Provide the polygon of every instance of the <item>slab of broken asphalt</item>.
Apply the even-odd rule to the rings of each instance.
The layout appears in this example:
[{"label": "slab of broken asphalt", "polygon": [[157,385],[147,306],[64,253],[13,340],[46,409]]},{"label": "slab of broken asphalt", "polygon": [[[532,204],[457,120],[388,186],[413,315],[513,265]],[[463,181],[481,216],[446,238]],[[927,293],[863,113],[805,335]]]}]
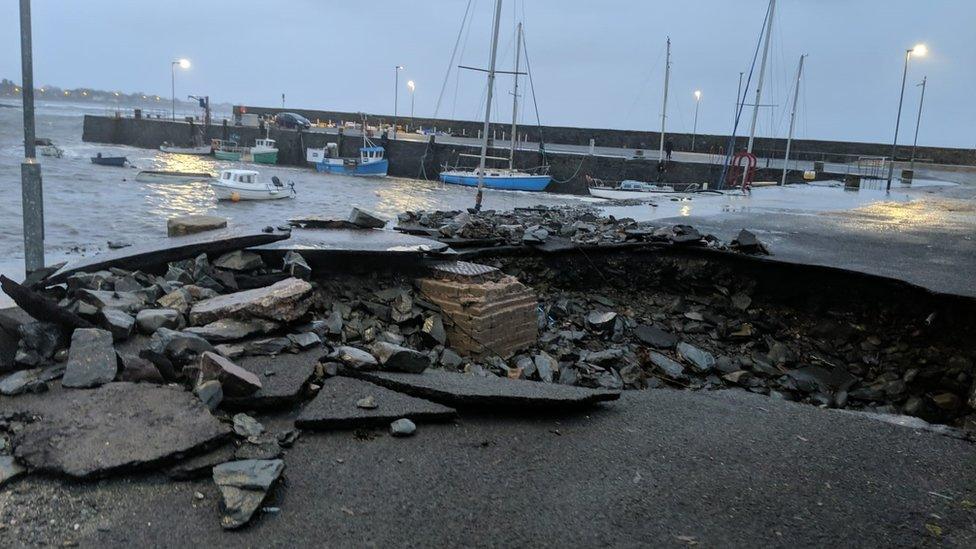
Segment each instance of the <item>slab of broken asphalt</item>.
[{"label": "slab of broken asphalt", "polygon": [[245,397],[235,398],[225,397],[221,406],[231,410],[243,410],[248,409],[263,410],[278,409],[298,403],[315,372],[318,361],[322,354],[321,349],[293,354],[283,354],[271,357],[267,356],[244,357],[236,361],[237,365],[257,376],[263,386],[258,391]]},{"label": "slab of broken asphalt", "polygon": [[[305,406],[295,422],[296,426],[303,429],[335,429],[370,426],[385,426],[400,418],[407,418],[416,422],[443,421],[453,418],[456,414],[454,409],[422,399],[408,396],[399,392],[383,388],[370,382],[344,377],[334,377],[325,381],[316,397]],[[370,399],[372,408],[365,407],[360,399]]]},{"label": "slab of broken asphalt", "polygon": [[[414,438],[398,439],[382,434],[368,441],[349,431],[305,434],[287,454],[285,480],[264,505],[271,508],[245,529],[228,536],[214,523],[219,491],[210,479],[181,483],[107,479],[98,483],[65,484],[32,475],[13,482],[20,489],[0,491],[0,515],[60,518],[55,526],[46,519],[20,523],[0,531],[0,545],[45,535],[49,543],[77,542],[83,545],[129,545],[150,540],[159,546],[330,545],[520,546],[673,545],[690,540],[706,546],[809,545],[912,546],[932,542],[971,547],[976,538],[966,500],[972,501],[976,476],[970,443],[844,414],[738,392],[689,392],[657,390],[625,393],[619,404],[561,417],[465,415],[455,424],[422,426]],[[940,526],[941,538],[935,539],[925,524]],[[62,528],[59,522],[79,523],[78,529]],[[95,510],[83,516],[78,508]]]}]

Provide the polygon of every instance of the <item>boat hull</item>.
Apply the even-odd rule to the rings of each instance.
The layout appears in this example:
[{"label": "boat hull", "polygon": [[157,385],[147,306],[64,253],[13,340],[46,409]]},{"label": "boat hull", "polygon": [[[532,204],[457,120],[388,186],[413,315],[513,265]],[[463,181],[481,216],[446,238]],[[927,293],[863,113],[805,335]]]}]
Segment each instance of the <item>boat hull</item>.
[{"label": "boat hull", "polygon": [[262,164],[277,164],[277,151],[260,152],[256,153],[247,152],[229,151],[218,150],[214,152],[215,158],[219,160],[251,162]]},{"label": "boat hull", "polygon": [[206,181],[214,178],[213,174],[205,173],[169,172],[149,171],[140,171],[135,178],[136,182],[151,183],[184,183],[198,181]]},{"label": "boat hull", "polygon": [[315,164],[317,172],[343,175],[365,177],[386,177],[388,172],[388,161],[385,159],[378,161],[364,164],[355,161],[353,158],[351,163],[342,159],[327,159],[324,161]]},{"label": "boat hull", "polygon": [[211,182],[210,185],[214,192],[218,200],[242,201],[271,200],[275,200],[293,197],[293,194],[289,188],[284,187],[272,189],[267,186],[255,186],[251,188],[224,185],[218,182]]},{"label": "boat hull", "polygon": [[234,161],[240,161],[242,156],[241,152],[237,152],[217,150],[214,153],[215,158],[219,160]]},{"label": "boat hull", "polygon": [[645,199],[650,198],[655,193],[648,191],[626,191],[609,188],[589,187],[589,194],[594,197],[619,200],[626,199]]},{"label": "boat hull", "polygon": [[[513,190],[535,192],[544,191],[551,181],[551,177],[547,175],[529,175],[510,175],[484,176],[484,187],[499,190]],[[440,180],[445,183],[474,187],[478,187],[478,176],[472,173],[444,172],[440,174]]]},{"label": "boat hull", "polygon": [[91,162],[94,164],[106,166],[123,167],[127,161],[127,157],[91,157]]}]

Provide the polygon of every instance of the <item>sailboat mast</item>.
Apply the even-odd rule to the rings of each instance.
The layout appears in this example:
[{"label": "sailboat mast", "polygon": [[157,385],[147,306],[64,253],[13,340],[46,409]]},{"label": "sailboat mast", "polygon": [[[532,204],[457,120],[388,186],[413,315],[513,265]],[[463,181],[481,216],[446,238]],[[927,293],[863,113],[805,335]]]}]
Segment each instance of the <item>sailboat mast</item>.
[{"label": "sailboat mast", "polygon": [[800,83],[805,55],[801,55],[798,66],[795,87],[788,137],[786,147],[781,185],[785,185],[792,140],[794,131],[796,114]]},{"label": "sailboat mast", "polygon": [[756,92],[755,101],[747,149],[747,152],[752,152],[758,115],[758,111],[760,104],[767,60],[773,26],[775,6],[776,0],[770,0],[766,30],[766,35],[764,41],[764,46]]},{"label": "sailboat mast", "polygon": [[671,46],[670,37],[667,38],[666,55],[666,68],[664,84],[664,93],[661,120],[661,129],[659,153],[659,160],[664,160],[665,127],[669,82]]},{"label": "sailboat mast", "polygon": [[519,76],[522,38],[522,23],[520,22],[517,27],[516,52],[516,56],[514,78],[513,101],[512,126],[511,133],[511,143],[509,169],[514,170],[514,158],[516,146],[517,136],[518,88],[518,80]]},{"label": "sailboat mast", "polygon": [[477,191],[475,209],[476,211],[480,211],[483,197],[484,177],[489,136],[491,107],[495,75],[497,48],[502,5],[502,0],[496,0],[495,12],[493,26],[493,33],[489,65],[485,116],[482,135],[482,143],[479,162]]}]

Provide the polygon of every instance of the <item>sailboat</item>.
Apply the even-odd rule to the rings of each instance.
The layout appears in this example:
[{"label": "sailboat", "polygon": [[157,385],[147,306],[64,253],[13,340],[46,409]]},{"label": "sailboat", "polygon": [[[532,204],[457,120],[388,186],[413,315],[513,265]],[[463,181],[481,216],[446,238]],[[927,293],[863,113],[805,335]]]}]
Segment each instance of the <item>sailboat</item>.
[{"label": "sailboat", "polygon": [[[522,42],[522,23],[517,26],[516,64],[514,74],[513,107],[511,145],[508,157],[487,156],[492,97],[496,71],[495,67],[502,0],[496,0],[496,7],[491,50],[485,117],[482,135],[481,155],[460,155],[464,156],[478,156],[480,165],[475,169],[447,168],[439,174],[440,180],[444,183],[478,187],[476,209],[480,209],[482,194],[481,190],[485,187],[502,190],[543,191],[553,179],[546,173],[533,174],[515,169],[514,162],[517,131],[518,95],[518,81]],[[508,168],[486,167],[486,159],[508,161]]]}]

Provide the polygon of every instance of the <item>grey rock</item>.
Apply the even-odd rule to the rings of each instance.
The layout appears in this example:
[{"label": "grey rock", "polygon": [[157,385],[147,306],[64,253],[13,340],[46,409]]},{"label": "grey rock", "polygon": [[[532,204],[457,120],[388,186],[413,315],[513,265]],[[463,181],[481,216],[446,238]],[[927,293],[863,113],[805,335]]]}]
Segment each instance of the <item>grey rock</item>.
[{"label": "grey rock", "polygon": [[381,228],[385,227],[387,220],[374,213],[355,207],[351,211],[348,221],[361,228]]},{"label": "grey rock", "polygon": [[27,469],[15,461],[13,456],[5,455],[0,455],[0,488],[1,488],[10,481],[27,473]]},{"label": "grey rock", "polygon": [[134,318],[126,312],[115,309],[108,308],[101,310],[103,321],[103,326],[112,334],[114,341],[123,341],[129,338],[132,334],[136,322]]},{"label": "grey rock", "polygon": [[250,355],[258,355],[271,356],[278,355],[292,349],[293,341],[287,337],[274,337],[272,338],[266,338],[248,341],[244,343],[244,353]]},{"label": "grey rock", "polygon": [[312,270],[304,258],[297,252],[289,250],[286,253],[283,260],[283,271],[296,278],[307,280],[311,278]]},{"label": "grey rock", "polygon": [[585,356],[585,361],[591,364],[602,365],[607,365],[619,361],[623,355],[623,349],[617,348],[608,348],[600,351],[587,353]]},{"label": "grey rock", "polygon": [[224,318],[262,318],[275,321],[288,322],[296,320],[305,314],[312,302],[306,298],[312,289],[311,285],[306,281],[295,278],[289,278],[266,287],[223,295],[204,300],[195,304],[190,311],[190,323],[199,326]]},{"label": "grey rock", "polygon": [[142,309],[136,316],[135,320],[141,332],[145,334],[152,334],[160,328],[166,328],[174,330],[180,330],[183,326],[183,318],[181,312],[175,309]]},{"label": "grey rock", "polygon": [[634,332],[635,336],[642,342],[653,347],[660,349],[670,349],[674,348],[678,341],[678,337],[671,333],[650,325],[639,325]]},{"label": "grey rock", "polygon": [[144,469],[157,466],[160,462],[201,450],[226,436],[229,431],[193,395],[179,388],[146,384],[110,383],[92,391],[65,391],[55,399],[34,399],[25,411],[41,416],[45,420],[28,424],[14,437],[15,456],[30,469],[80,478],[98,477],[118,472]]},{"label": "grey rock", "polygon": [[603,332],[611,330],[617,318],[617,313],[612,311],[606,312],[593,311],[588,314],[585,319],[587,327],[594,331]]},{"label": "grey rock", "polygon": [[146,302],[143,296],[134,292],[119,292],[103,290],[91,290],[83,289],[78,292],[77,296],[79,300],[87,303],[101,309],[111,308],[134,314],[146,306]]},{"label": "grey rock", "polygon": [[376,409],[378,406],[375,399],[372,395],[370,395],[360,399],[356,401],[356,407],[364,409]]},{"label": "grey rock", "polygon": [[263,388],[245,397],[225,399],[223,405],[224,409],[245,410],[261,410],[291,407],[302,398],[305,389],[314,375],[321,351],[308,351],[303,353],[282,355],[274,357],[248,357],[237,360],[237,365],[255,375],[261,382]]},{"label": "grey rock", "polygon": [[207,351],[216,351],[211,344],[199,336],[191,333],[172,330],[167,328],[160,328],[150,337],[149,349],[157,354],[164,355],[177,363],[186,363]]},{"label": "grey rock", "polygon": [[213,450],[187,458],[164,470],[168,478],[176,480],[188,480],[200,478],[211,475],[213,467],[234,459],[236,448],[233,444],[225,444]]},{"label": "grey rock", "polygon": [[422,326],[421,331],[427,344],[431,346],[438,345],[444,345],[447,340],[447,335],[440,315],[431,315],[426,317]]},{"label": "grey rock", "polygon": [[99,386],[114,380],[118,369],[118,360],[113,345],[113,338],[110,332],[94,328],[81,328],[75,330],[72,336],[64,377],[61,385],[68,388],[90,388]]},{"label": "grey rock", "polygon": [[114,287],[115,291],[126,292],[135,292],[143,289],[143,285],[132,275],[126,275],[116,280]]},{"label": "grey rock", "polygon": [[231,398],[246,397],[260,390],[262,386],[260,379],[253,373],[235,364],[229,360],[213,352],[203,352],[200,359],[201,380],[215,380],[219,382],[224,394]]},{"label": "grey rock", "polygon": [[737,293],[732,295],[731,298],[732,305],[736,308],[743,311],[747,310],[752,303],[752,299],[749,295],[742,292]]},{"label": "grey rock", "polygon": [[439,360],[442,367],[449,369],[456,369],[462,365],[463,360],[457,352],[447,347],[441,354]]},{"label": "grey rock", "polygon": [[156,304],[163,308],[176,310],[181,314],[188,314],[193,300],[188,291],[183,288],[178,288],[167,293],[156,300]]},{"label": "grey rock", "polygon": [[541,351],[533,357],[533,360],[541,381],[548,383],[552,383],[554,378],[554,373],[558,371],[559,367],[558,363],[554,358],[544,351]]},{"label": "grey rock", "polygon": [[12,373],[0,380],[0,395],[9,396],[14,396],[29,392],[42,392],[47,390],[47,385],[40,377],[43,368],[36,368],[34,369],[22,370]]},{"label": "grey rock", "polygon": [[264,263],[260,256],[256,253],[244,250],[231,251],[220,256],[213,262],[213,266],[218,268],[235,271],[249,271],[264,268]]},{"label": "grey rock", "polygon": [[213,478],[221,493],[221,526],[225,529],[236,529],[248,523],[262,503],[273,485],[280,477],[285,463],[280,459],[272,460],[243,460],[224,463],[213,468]]},{"label": "grey rock", "polygon": [[239,460],[247,460],[251,459],[264,460],[274,459],[282,457],[283,453],[283,449],[279,444],[276,436],[269,433],[250,438],[240,445],[234,454],[234,459]]},{"label": "grey rock", "polygon": [[713,355],[696,347],[680,341],[676,347],[678,353],[681,358],[688,362],[697,373],[706,373],[715,368],[715,359]]},{"label": "grey rock", "polygon": [[136,383],[141,382],[161,384],[165,381],[156,366],[150,361],[138,356],[127,353],[118,353],[119,361],[122,365],[122,369],[119,375],[120,381],[134,382]]},{"label": "grey rock", "polygon": [[341,346],[335,349],[334,358],[339,361],[344,365],[355,370],[365,371],[366,370],[375,370],[378,366],[378,360],[371,354],[363,350],[349,346]]},{"label": "grey rock", "polygon": [[192,333],[214,343],[234,341],[257,335],[265,334],[275,330],[280,326],[277,322],[261,319],[238,320],[231,318],[217,320],[206,325],[186,328],[185,332]]},{"label": "grey rock", "polygon": [[252,417],[243,413],[238,413],[232,417],[234,431],[239,435],[246,438],[260,435],[265,431],[264,426]]},{"label": "grey rock", "polygon": [[669,378],[676,380],[685,380],[687,377],[684,372],[684,368],[681,364],[658,352],[650,352],[648,356],[652,364],[661,371]]},{"label": "grey rock", "polygon": [[373,344],[372,351],[376,357],[382,369],[386,370],[413,373],[422,373],[430,364],[430,357],[424,353],[389,343],[385,342],[378,342]]},{"label": "grey rock", "polygon": [[334,310],[325,321],[329,334],[335,336],[341,335],[343,328],[343,317],[340,311]]},{"label": "grey rock", "polygon": [[64,339],[62,329],[57,325],[52,323],[35,321],[21,324],[17,327],[17,331],[21,339],[26,348],[36,351],[39,356],[44,359],[50,359],[58,348],[62,347]]},{"label": "grey rock", "polygon": [[314,348],[319,346],[323,343],[317,334],[310,332],[303,332],[305,333],[289,334],[287,337],[297,349],[302,351]]},{"label": "grey rock", "polygon": [[207,408],[212,411],[216,410],[220,405],[223,400],[223,391],[220,382],[216,380],[209,380],[198,384],[194,389],[194,393]]},{"label": "grey rock", "polygon": [[393,421],[390,425],[390,432],[393,437],[405,437],[412,436],[416,431],[416,425],[410,419],[404,418]]},{"label": "grey rock", "polygon": [[486,408],[494,410],[510,409],[524,411],[542,409],[561,409],[585,407],[598,402],[619,399],[620,392],[597,390],[521,380],[513,380],[492,376],[488,377],[434,370],[428,370],[422,374],[350,371],[349,374],[388,388],[453,407]]}]

